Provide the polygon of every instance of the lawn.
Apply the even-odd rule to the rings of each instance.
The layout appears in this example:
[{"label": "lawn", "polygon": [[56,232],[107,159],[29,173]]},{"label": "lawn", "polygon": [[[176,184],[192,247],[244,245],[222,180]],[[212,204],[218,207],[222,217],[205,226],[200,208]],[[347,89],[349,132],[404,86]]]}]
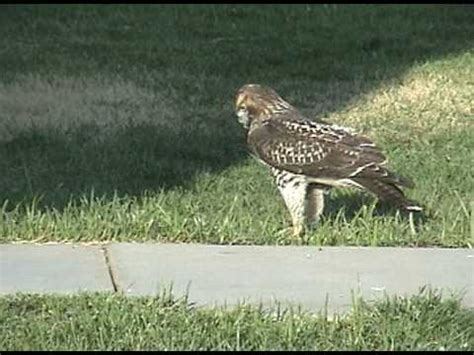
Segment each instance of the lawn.
[{"label": "lawn", "polygon": [[[382,145],[394,170],[413,179],[417,186],[406,194],[426,207],[426,216],[415,219],[415,228],[401,215],[367,195],[353,190],[335,190],[329,194],[321,223],[302,240],[309,245],[408,246],[471,247],[474,241],[474,124],[474,11],[458,5],[0,5],[0,243],[140,241],[270,245],[297,243],[287,229],[290,219],[268,171],[247,154],[245,136],[233,112],[234,93],[241,85],[252,82],[270,85],[309,117],[350,126]],[[408,298],[391,298],[371,305],[358,300],[349,314],[330,317],[306,313],[297,309],[271,312],[250,305],[231,309],[202,309],[168,298],[129,298],[119,294],[83,294],[72,296],[17,295],[0,296],[0,350],[167,349],[303,349],[465,350],[474,348],[474,313],[461,308],[458,301],[427,292]]]},{"label": "lawn", "polygon": [[298,308],[282,310],[243,305],[230,309],[221,308],[207,309],[196,308],[182,300],[174,300],[165,294],[160,298],[131,298],[116,294],[86,294],[71,296],[43,296],[21,295],[0,298],[0,349],[7,350],[286,350],[469,350],[474,348],[474,311],[461,309],[456,299],[442,300],[439,294],[425,291],[409,298],[391,297],[370,305],[355,298],[351,312],[343,316],[320,313],[316,315],[304,312]]},{"label": "lawn", "polygon": [[294,244],[287,230],[290,219],[267,169],[248,156],[244,134],[233,113],[234,92],[244,83],[255,82],[270,85],[310,117],[349,126],[367,135],[383,147],[394,170],[413,179],[417,186],[407,194],[427,207],[427,216],[416,220],[416,229],[411,228],[406,218],[377,202],[373,197],[353,190],[338,190],[330,193],[320,226],[307,235],[304,242],[311,245],[426,246],[471,247],[470,220],[472,215],[474,143],[472,126],[474,93],[474,13],[464,6],[362,5],[267,6],[233,5],[98,5],[36,6],[2,5],[0,13],[1,51],[0,68],[0,242],[97,241],[145,241],[232,244]]}]

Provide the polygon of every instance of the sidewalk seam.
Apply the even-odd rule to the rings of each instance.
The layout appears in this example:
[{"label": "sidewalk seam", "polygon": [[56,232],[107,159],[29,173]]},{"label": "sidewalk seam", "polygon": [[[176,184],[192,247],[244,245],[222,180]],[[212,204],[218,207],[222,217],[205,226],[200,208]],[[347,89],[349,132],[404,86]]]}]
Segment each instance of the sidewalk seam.
[{"label": "sidewalk seam", "polygon": [[111,262],[111,259],[107,249],[107,245],[103,245],[102,244],[101,249],[103,252],[110,280],[111,280],[112,285],[114,292],[118,292],[118,286],[115,279]]}]

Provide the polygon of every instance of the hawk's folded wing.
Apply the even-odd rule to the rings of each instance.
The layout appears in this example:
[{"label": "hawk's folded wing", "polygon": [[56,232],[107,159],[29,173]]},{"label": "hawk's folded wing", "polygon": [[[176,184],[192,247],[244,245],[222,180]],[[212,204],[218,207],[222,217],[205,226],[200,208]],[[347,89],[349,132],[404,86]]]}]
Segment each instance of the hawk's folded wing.
[{"label": "hawk's folded wing", "polygon": [[379,179],[397,185],[410,187],[414,184],[409,180],[399,176],[387,170],[383,165],[387,160],[379,149],[368,138],[354,134],[344,128],[301,119],[286,120],[284,116],[261,121],[261,122],[250,129],[248,140],[249,145],[254,154],[260,159],[271,166],[294,173],[316,178],[337,180],[344,179],[360,178]]}]

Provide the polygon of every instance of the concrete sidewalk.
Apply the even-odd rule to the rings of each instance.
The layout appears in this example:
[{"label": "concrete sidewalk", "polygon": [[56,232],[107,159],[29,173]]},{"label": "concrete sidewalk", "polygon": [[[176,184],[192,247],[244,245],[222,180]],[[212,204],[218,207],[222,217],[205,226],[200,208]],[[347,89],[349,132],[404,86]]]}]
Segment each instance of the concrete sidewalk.
[{"label": "concrete sidewalk", "polygon": [[474,249],[384,248],[360,247],[228,246],[185,244],[152,244],[114,243],[103,246],[91,246],[60,244],[54,245],[0,245],[0,294],[21,292],[60,293],[74,293],[82,290],[93,291],[118,291],[128,295],[156,295],[172,286],[173,294],[178,297],[187,293],[189,301],[204,306],[228,304],[232,305],[240,302],[271,304],[277,301],[283,304],[301,305],[304,309],[319,310],[327,304],[330,311],[347,310],[351,304],[351,290],[369,300],[373,300],[385,294],[409,295],[417,293],[420,287],[426,285],[444,290],[443,295],[447,296],[452,292],[464,292],[463,306],[474,307]]}]

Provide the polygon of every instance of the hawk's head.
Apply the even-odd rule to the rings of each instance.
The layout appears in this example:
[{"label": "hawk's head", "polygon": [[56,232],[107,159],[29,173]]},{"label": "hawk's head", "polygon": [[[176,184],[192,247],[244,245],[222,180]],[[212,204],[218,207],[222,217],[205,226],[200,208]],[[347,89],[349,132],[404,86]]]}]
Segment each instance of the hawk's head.
[{"label": "hawk's head", "polygon": [[239,89],[236,96],[235,105],[235,111],[239,121],[245,128],[249,128],[253,119],[263,116],[267,116],[275,113],[287,111],[293,107],[282,98],[272,89],[268,87],[256,84],[246,84]]}]

